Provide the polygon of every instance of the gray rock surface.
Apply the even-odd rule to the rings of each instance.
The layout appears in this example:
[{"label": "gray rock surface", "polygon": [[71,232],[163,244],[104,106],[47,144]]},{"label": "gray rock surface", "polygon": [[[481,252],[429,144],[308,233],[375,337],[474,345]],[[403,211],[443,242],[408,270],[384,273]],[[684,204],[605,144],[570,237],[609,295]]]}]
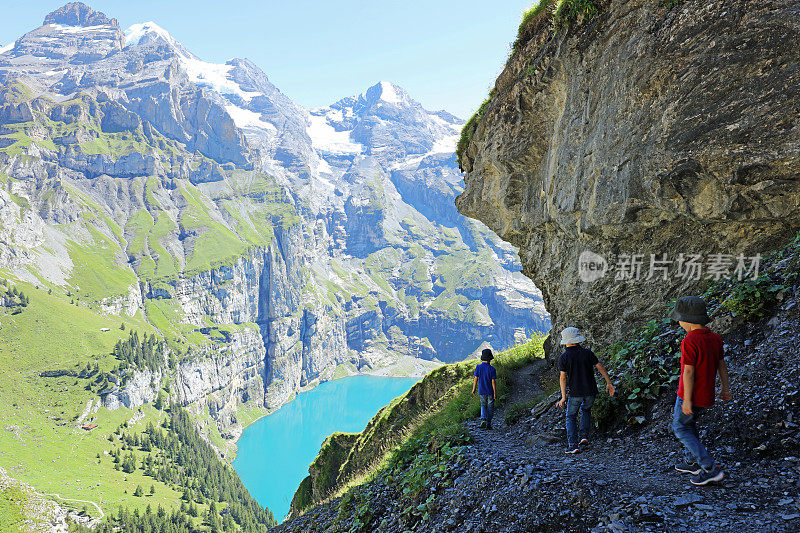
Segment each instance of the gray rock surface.
[{"label": "gray rock surface", "polygon": [[[479,219],[520,250],[524,271],[541,289],[556,330],[571,325],[580,327],[601,345],[619,338],[622,332],[660,314],[672,298],[701,290],[709,271],[704,269],[700,281],[677,277],[678,263],[672,263],[667,281],[656,274],[651,280],[619,281],[614,277],[626,271],[624,254],[641,254],[641,278],[649,276],[651,254],[677,262],[680,254],[703,254],[706,269],[712,253],[754,256],[793,236],[800,223],[797,207],[800,196],[800,138],[797,134],[800,19],[795,1],[694,2],[669,10],[658,0],[614,1],[605,4],[592,22],[551,33],[545,28],[512,55],[496,83],[492,98],[461,161],[467,189],[456,201],[461,213]],[[605,257],[609,270],[603,278],[588,284],[579,277],[579,256],[585,250]]]}]

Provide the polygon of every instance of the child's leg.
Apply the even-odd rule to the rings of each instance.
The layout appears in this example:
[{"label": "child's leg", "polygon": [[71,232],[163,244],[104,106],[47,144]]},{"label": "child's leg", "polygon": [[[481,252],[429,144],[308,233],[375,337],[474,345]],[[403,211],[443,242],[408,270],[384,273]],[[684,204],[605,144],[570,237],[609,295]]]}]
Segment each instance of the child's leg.
[{"label": "child's leg", "polygon": [[578,442],[577,427],[577,414],[580,408],[583,398],[581,397],[570,397],[567,399],[566,420],[566,426],[568,442],[568,447],[577,446]]},{"label": "child's leg", "polygon": [[487,419],[488,404],[489,395],[479,395],[480,399],[481,411],[481,417],[482,421]]},{"label": "child's leg", "polygon": [[714,460],[699,440],[698,434],[695,422],[697,417],[703,408],[693,408],[694,415],[685,415],[682,411],[682,405],[683,401],[679,396],[677,398],[673,416],[672,428],[675,435],[681,442],[684,446],[686,450],[685,454],[687,463],[697,463],[706,470],[710,470],[714,464]]},{"label": "child's leg", "polygon": [[694,435],[697,440],[699,457],[698,464],[705,469],[709,470],[714,466],[715,462],[713,457],[701,441],[699,435],[696,425],[697,422],[706,408],[694,406],[691,426]]},{"label": "child's leg", "polygon": [[494,398],[491,396],[487,396],[487,417],[486,415],[487,424],[491,426],[491,422],[493,417],[494,407]]},{"label": "child's leg", "polygon": [[588,396],[583,399],[580,410],[581,411],[580,424],[580,438],[587,438],[591,427],[591,409],[595,399],[595,396]]}]

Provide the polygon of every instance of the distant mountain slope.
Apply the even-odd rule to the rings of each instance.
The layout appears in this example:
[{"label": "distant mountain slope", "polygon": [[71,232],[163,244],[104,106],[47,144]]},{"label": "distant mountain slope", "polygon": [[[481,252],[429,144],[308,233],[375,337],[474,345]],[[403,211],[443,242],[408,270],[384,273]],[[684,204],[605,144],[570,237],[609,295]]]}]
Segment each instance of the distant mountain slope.
[{"label": "distant mountain slope", "polygon": [[[240,58],[216,65],[199,59],[152,21],[122,31],[117,21],[78,2],[48,14],[43,25],[25,34],[0,55],[0,277],[30,296],[30,306],[0,313],[0,357],[34,354],[30,370],[12,363],[7,372],[32,372],[32,388],[49,382],[32,369],[78,372],[86,362],[100,363],[95,383],[60,378],[70,394],[62,416],[78,415],[95,395],[103,399],[94,416],[117,423],[124,412],[155,400],[160,393],[189,408],[206,436],[225,456],[235,450],[234,439],[249,420],[286,402],[300,389],[353,372],[418,375],[444,361],[461,360],[487,344],[499,349],[549,325],[538,290],[521,274],[516,252],[481,224],[458,215],[452,202],[462,188],[452,149],[462,121],[445,112],[428,112],[401,88],[385,81],[325,108],[308,111],[285,97],[253,63]],[[164,349],[134,361],[110,352],[117,340],[127,340],[131,328],[162,340]],[[74,328],[56,353],[50,332],[63,333],[65,323]]]}]

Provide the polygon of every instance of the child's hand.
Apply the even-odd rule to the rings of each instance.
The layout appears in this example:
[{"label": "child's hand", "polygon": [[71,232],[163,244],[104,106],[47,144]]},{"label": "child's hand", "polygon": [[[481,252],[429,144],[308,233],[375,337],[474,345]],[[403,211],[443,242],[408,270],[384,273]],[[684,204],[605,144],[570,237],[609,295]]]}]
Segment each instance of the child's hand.
[{"label": "child's hand", "polygon": [[730,392],[725,390],[723,390],[718,396],[722,401],[727,402],[732,400],[732,396]]},{"label": "child's hand", "polygon": [[615,394],[615,388],[612,383],[608,383],[606,387],[606,389],[610,397],[613,397]]},{"label": "child's hand", "polygon": [[682,406],[682,410],[683,414],[688,416],[693,415],[692,407],[691,403],[684,401],[683,400]]},{"label": "child's hand", "polygon": [[561,408],[565,408],[566,400],[567,399],[562,397],[562,398],[558,403],[557,401],[556,405]]}]

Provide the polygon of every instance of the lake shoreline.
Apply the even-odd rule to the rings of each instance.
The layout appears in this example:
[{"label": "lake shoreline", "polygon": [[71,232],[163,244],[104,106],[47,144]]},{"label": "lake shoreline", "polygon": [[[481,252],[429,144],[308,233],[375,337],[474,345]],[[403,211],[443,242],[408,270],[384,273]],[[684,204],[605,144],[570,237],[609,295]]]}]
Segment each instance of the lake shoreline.
[{"label": "lake shoreline", "polygon": [[308,474],[308,468],[317,456],[324,440],[334,433],[357,433],[363,430],[375,415],[395,398],[404,395],[421,377],[391,377],[362,373],[349,376],[349,380],[339,378],[323,382],[298,394],[279,409],[259,418],[259,424],[249,423],[247,435],[243,431],[238,441],[238,452],[231,464],[248,490],[259,503],[270,508],[279,520],[288,512],[291,499],[301,482]]},{"label": "lake shoreline", "polygon": [[[325,380],[318,378],[299,390],[286,402],[276,409],[271,410],[267,410],[246,423],[241,425],[241,432],[237,433],[231,443],[236,446],[244,432],[250,426],[264,417],[275,413],[295,399],[298,394],[308,391],[324,383],[355,376],[369,376],[387,378],[414,378],[421,379],[431,371],[446,364],[438,360],[434,361],[422,360],[415,358],[403,358],[396,363],[365,372],[356,372],[335,376]],[[402,373],[395,373],[398,367],[408,359],[413,360],[414,367],[414,371],[408,374]],[[224,460],[231,465],[239,453],[233,453],[231,458],[229,454]]]}]

